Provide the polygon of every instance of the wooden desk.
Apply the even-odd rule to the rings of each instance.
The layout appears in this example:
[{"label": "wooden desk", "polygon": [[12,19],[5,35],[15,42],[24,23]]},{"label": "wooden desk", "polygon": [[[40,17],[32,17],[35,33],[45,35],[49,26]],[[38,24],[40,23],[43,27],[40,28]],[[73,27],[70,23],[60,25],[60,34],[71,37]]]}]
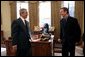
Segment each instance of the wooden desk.
[{"label": "wooden desk", "polygon": [[5,40],[6,50],[6,55],[9,56],[16,56],[16,53],[15,52],[17,51],[13,50],[12,45],[12,40]]},{"label": "wooden desk", "polygon": [[49,41],[42,41],[32,42],[31,40],[32,50],[32,56],[52,56],[53,54],[53,43],[51,38]]},{"label": "wooden desk", "polygon": [[2,30],[1,33],[1,44],[4,44],[4,39],[5,41],[4,35]]},{"label": "wooden desk", "polygon": [[[32,49],[32,56],[52,56],[53,54],[53,39],[48,40],[50,41],[39,41],[35,42],[31,41]],[[12,53],[12,49],[13,51],[12,46],[12,40],[7,40],[5,41],[7,52],[7,56],[16,56],[16,54],[14,53]]]},{"label": "wooden desk", "polygon": [[[39,35],[37,34],[42,34],[42,32],[40,31],[33,31],[33,33]],[[54,35],[54,31],[50,31],[48,32]]]}]

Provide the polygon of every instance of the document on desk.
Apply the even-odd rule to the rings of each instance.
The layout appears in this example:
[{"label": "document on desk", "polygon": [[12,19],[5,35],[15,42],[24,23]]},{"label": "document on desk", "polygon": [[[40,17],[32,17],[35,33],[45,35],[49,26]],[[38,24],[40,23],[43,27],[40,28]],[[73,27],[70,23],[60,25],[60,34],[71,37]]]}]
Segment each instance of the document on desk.
[{"label": "document on desk", "polygon": [[30,41],[35,42],[42,40],[40,39],[34,39],[36,40],[33,39]]}]

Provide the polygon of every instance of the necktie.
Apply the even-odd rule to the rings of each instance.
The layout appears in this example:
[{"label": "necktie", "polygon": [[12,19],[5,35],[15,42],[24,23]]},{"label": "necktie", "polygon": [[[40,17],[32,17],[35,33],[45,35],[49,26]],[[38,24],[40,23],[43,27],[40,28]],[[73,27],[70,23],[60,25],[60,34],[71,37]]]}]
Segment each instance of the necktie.
[{"label": "necktie", "polygon": [[29,33],[28,28],[26,20],[24,20],[25,24],[26,32],[27,36]]}]

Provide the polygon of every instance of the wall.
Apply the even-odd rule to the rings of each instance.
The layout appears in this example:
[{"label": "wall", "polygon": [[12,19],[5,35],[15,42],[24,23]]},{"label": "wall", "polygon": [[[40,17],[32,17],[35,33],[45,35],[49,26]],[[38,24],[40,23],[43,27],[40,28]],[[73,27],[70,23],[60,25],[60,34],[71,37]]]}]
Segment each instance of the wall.
[{"label": "wall", "polygon": [[11,17],[10,13],[10,9],[9,2],[7,1],[1,1],[1,15],[2,19],[1,30],[5,31],[4,32],[4,36],[7,40],[10,35],[11,37],[11,18],[9,17]]},{"label": "wall", "polygon": [[12,24],[13,20],[17,19],[17,17],[16,12],[17,14],[16,9],[16,1],[11,1],[9,2],[10,8],[11,18],[11,22]]},{"label": "wall", "polygon": [[38,1],[29,1],[29,16],[30,26],[31,30],[34,30],[34,26],[37,26],[38,24],[39,19],[38,18]]},{"label": "wall", "polygon": [[52,22],[52,26],[56,27],[55,28],[54,35],[55,35],[54,39],[56,42],[59,37],[60,39],[60,16],[59,12],[61,5],[61,1],[52,1],[51,8],[52,15],[50,16],[52,16],[51,20]]},{"label": "wall", "polygon": [[84,32],[84,1],[76,1],[75,6],[75,16],[78,20],[81,30],[82,35]]}]

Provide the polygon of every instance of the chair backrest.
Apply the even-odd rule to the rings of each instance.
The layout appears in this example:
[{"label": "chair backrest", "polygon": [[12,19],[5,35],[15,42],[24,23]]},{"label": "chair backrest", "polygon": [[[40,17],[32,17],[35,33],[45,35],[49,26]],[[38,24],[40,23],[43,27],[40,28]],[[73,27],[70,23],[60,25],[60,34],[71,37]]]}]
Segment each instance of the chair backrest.
[{"label": "chair backrest", "polygon": [[8,40],[5,40],[6,49],[7,53],[7,56],[15,56],[15,53],[11,51],[13,51],[12,44],[12,37],[9,37]]},{"label": "chair backrest", "polygon": [[4,35],[2,30],[1,33],[1,44],[4,44],[4,39],[5,41]]}]

